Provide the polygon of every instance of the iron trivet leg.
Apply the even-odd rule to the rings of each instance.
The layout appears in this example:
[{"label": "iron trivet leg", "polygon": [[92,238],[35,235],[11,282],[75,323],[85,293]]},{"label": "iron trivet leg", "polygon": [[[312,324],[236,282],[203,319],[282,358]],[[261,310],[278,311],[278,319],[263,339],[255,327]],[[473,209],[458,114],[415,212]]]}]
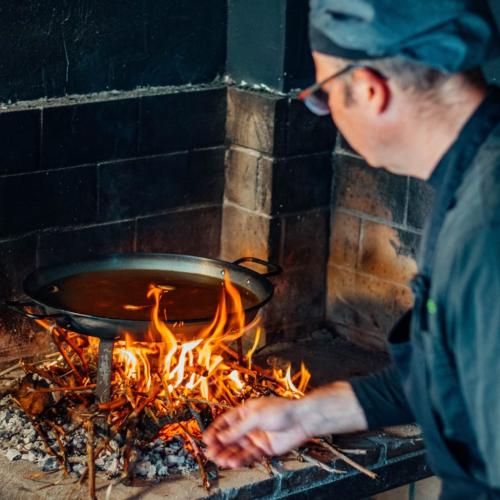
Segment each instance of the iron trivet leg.
[{"label": "iron trivet leg", "polygon": [[100,339],[97,367],[97,379],[95,392],[98,400],[101,403],[108,402],[110,398],[112,369],[112,358],[114,342],[113,340]]}]

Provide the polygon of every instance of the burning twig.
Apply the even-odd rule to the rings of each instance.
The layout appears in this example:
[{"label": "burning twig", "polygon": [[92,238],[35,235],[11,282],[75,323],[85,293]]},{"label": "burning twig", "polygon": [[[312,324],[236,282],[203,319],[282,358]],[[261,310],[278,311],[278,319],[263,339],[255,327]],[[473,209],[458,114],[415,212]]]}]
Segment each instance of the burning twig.
[{"label": "burning twig", "polygon": [[202,399],[179,397],[180,400],[186,402],[194,403],[205,404],[209,406],[217,407],[225,409],[230,409],[235,407],[224,403],[223,403]]},{"label": "burning twig", "polygon": [[63,331],[62,333],[61,331],[61,336],[64,342],[73,350],[80,360],[81,363],[84,371],[88,371],[88,363],[84,356],[83,352],[70,336],[67,332]]},{"label": "burning twig", "polygon": [[122,407],[126,404],[127,404],[128,400],[126,397],[122,396],[111,401],[104,403],[100,403],[98,406],[100,410],[106,410],[110,411],[118,409]]},{"label": "burning twig", "polygon": [[[22,363],[23,363],[20,359],[16,364],[9,367],[0,372],[0,378],[2,378],[6,375],[18,369],[22,369]],[[44,356],[42,360],[36,361],[32,363],[32,365],[36,365],[43,364],[47,362],[47,360],[55,358],[60,356],[60,355],[59,351],[58,353],[52,353],[45,356]]]},{"label": "burning twig", "polygon": [[15,397],[11,396],[13,401],[23,410],[26,416],[30,421],[33,427],[44,444],[48,454],[55,457],[59,463],[64,469],[64,461],[62,457],[57,453],[53,449],[49,443],[48,437],[38,422],[30,415],[19,401]]},{"label": "burning twig", "polygon": [[62,465],[66,476],[69,472],[67,466],[67,456],[66,449],[62,440],[61,437],[65,435],[64,430],[59,426],[50,420],[46,420],[46,424],[51,427],[54,434],[60,450],[61,452]]},{"label": "burning twig", "polygon": [[205,430],[205,426],[202,420],[201,416],[194,408],[190,403],[191,402],[186,402],[186,404],[191,414],[196,421],[201,432],[203,433]]},{"label": "burning twig", "polygon": [[[94,460],[96,460],[100,455],[107,447],[111,439],[111,438],[107,437],[94,451]],[[89,467],[87,463],[87,466],[83,471],[79,480],[80,484],[83,484],[87,478],[89,473]]]},{"label": "burning twig", "polygon": [[313,442],[319,445],[328,450],[336,457],[340,459],[362,473],[374,480],[378,479],[378,475],[375,473],[362,466],[350,458],[333,446],[325,441],[321,439],[314,439]]},{"label": "burning twig", "polygon": [[192,447],[194,456],[198,464],[199,469],[203,487],[209,492],[210,490],[210,484],[206,470],[205,463],[207,460],[203,453],[201,449],[197,444],[195,439],[193,438],[191,434],[181,422],[180,425],[185,432]]},{"label": "burning twig", "polygon": [[95,388],[97,384],[87,384],[89,385],[75,386],[53,387],[42,388],[33,390],[34,393],[42,393],[65,392],[92,392]]},{"label": "burning twig", "polygon": [[59,337],[60,333],[57,328],[52,328],[52,335],[57,348],[60,353],[63,357],[65,361],[68,366],[72,371],[80,384],[83,385],[84,381],[82,376],[72,361],[70,357],[64,348],[61,341]]},{"label": "burning twig", "polygon": [[86,424],[87,432],[87,452],[88,482],[88,494],[89,500],[95,500],[95,468],[94,445],[94,424],[93,420],[89,420]]},{"label": "burning twig", "polygon": [[0,372],[0,378],[2,378],[6,375],[20,368],[21,368],[21,366],[20,362],[17,362],[16,364]]},{"label": "burning twig", "polygon": [[127,428],[125,442],[123,449],[123,455],[124,463],[123,467],[122,480],[127,481],[131,480],[131,466],[130,468],[131,462],[132,449],[133,433],[133,425],[129,425]]}]

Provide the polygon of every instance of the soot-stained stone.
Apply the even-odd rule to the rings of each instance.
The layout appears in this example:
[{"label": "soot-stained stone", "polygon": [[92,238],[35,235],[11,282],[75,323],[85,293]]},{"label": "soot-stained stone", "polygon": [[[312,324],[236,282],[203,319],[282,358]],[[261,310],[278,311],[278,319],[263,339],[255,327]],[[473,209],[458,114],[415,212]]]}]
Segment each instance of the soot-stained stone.
[{"label": "soot-stained stone", "polygon": [[48,233],[40,236],[38,248],[38,262],[40,266],[66,263],[107,254],[121,252],[129,252],[133,251],[134,233],[134,222],[129,222],[115,223]]},{"label": "soot-stained stone", "polygon": [[361,219],[355,216],[341,212],[337,209],[332,212],[331,221],[331,228],[330,251],[329,261],[333,263],[355,269],[357,264],[359,247],[359,242],[361,227]]},{"label": "soot-stained stone", "polygon": [[228,152],[225,174],[226,181],[224,195],[227,200],[243,207],[265,214],[269,214],[271,209],[272,193],[273,186],[272,179],[272,170],[268,161],[262,159],[260,153],[249,149],[239,149],[231,148]]},{"label": "soot-stained stone", "polygon": [[143,71],[147,76],[149,85],[162,85],[180,83],[210,82],[219,75],[223,75],[226,56],[227,1],[223,0],[213,0],[209,2],[195,3],[189,0],[182,0],[174,2],[144,2],[144,20],[146,27],[146,42],[150,59]]},{"label": "soot-stained stone", "polygon": [[0,242],[0,297],[5,298],[21,293],[22,289],[22,283],[26,276],[36,268],[36,255],[37,239],[35,235],[30,235],[14,239]]},{"label": "soot-stained stone", "polygon": [[195,150],[190,152],[189,156],[188,173],[188,184],[187,188],[189,200],[193,203],[222,203],[224,188],[225,150],[222,146],[212,148]]},{"label": "soot-stained stone", "polygon": [[40,133],[40,110],[25,110],[23,111],[0,112],[0,136],[2,139],[2,152],[0,162],[0,175],[20,173],[38,170]]},{"label": "soot-stained stone", "polygon": [[286,98],[270,94],[260,93],[234,88],[228,88],[226,140],[231,144],[247,147],[262,152],[276,156],[280,156],[286,154],[286,128],[288,107]]},{"label": "soot-stained stone", "polygon": [[147,214],[187,204],[189,203],[189,190],[190,180],[188,174],[188,153],[179,153],[166,156],[122,161],[99,165],[99,220],[115,220]]},{"label": "soot-stained stone", "polygon": [[329,205],[331,197],[331,185],[332,171],[330,153],[307,156],[303,156],[280,160],[274,160],[262,159],[262,165],[272,170],[273,193],[272,214],[281,214],[312,209]]},{"label": "soot-stained stone", "polygon": [[336,154],[334,158],[334,202],[336,206],[357,211],[369,215],[379,217],[389,222],[403,223],[405,218],[405,206],[407,191],[407,178],[394,175],[384,170],[368,167],[362,160],[349,156]]},{"label": "soot-stained stone", "polygon": [[145,25],[143,13],[143,4],[127,0],[120,2],[113,0],[106,2],[100,2],[96,0],[90,0],[78,8],[72,7],[62,28],[65,39],[65,47],[69,64],[67,69],[68,75],[67,89],[68,93],[78,93],[82,94],[112,88],[129,89],[141,84],[140,80],[146,61],[130,78],[127,86],[111,85],[115,82],[113,69],[116,64],[141,56],[147,56],[147,49],[145,41]]},{"label": "soot-stained stone", "polygon": [[291,269],[297,267],[305,268],[311,270],[317,268],[319,272],[324,272],[328,253],[329,219],[329,210],[318,210],[284,217],[284,228],[282,246],[282,258],[281,265],[286,269]]},{"label": "soot-stained stone", "polygon": [[224,144],[224,132],[226,113],[226,88],[216,88],[186,91],[140,98],[139,153],[143,155],[156,154],[220,145]]},{"label": "soot-stained stone", "polygon": [[156,157],[108,163],[99,166],[99,217],[103,220],[116,220],[124,218],[151,214],[177,207],[203,203],[221,203],[224,183],[224,153],[222,149],[214,149],[194,151],[190,153],[177,153]]},{"label": "soot-stained stone", "polygon": [[1,15],[2,41],[0,48],[0,101],[41,98],[76,93],[82,94],[112,89],[133,89],[140,85],[158,86],[210,82],[223,73],[226,53],[226,36],[227,2],[223,0],[214,0],[197,4],[189,0],[178,0],[174,2],[146,2],[109,0],[105,2],[96,0],[82,2],[46,2],[40,1],[3,3]]},{"label": "soot-stained stone", "polygon": [[221,208],[217,206],[183,210],[156,216],[141,218],[137,220],[137,251],[144,252],[179,253],[215,258],[219,257],[221,221]]},{"label": "soot-stained stone", "polygon": [[303,488],[307,484],[311,485],[315,483],[319,483],[323,481],[331,475],[329,472],[314,466],[307,466],[299,470],[295,470],[291,473],[284,475],[281,485],[281,490],[284,492],[291,492],[295,491],[299,488]]},{"label": "soot-stained stone", "polygon": [[136,156],[137,137],[138,99],[117,99],[104,102],[85,103],[71,106],[60,106],[43,109],[42,155],[42,167],[47,169],[58,167],[83,164]]},{"label": "soot-stained stone", "polygon": [[238,207],[226,204],[223,208],[223,213],[221,239],[221,255],[224,260],[235,260],[241,257],[247,256],[251,256],[267,260],[269,252],[269,242],[270,226],[271,222],[269,217],[238,208]]},{"label": "soot-stained stone", "polygon": [[96,169],[94,165],[82,167],[4,177],[0,177],[0,237],[46,228],[96,222]]},{"label": "soot-stained stone", "polygon": [[403,438],[399,439],[395,437],[380,433],[367,438],[384,449],[386,458],[389,459],[397,457],[420,450],[424,448],[424,443],[422,437],[412,438]]},{"label": "soot-stained stone", "polygon": [[413,232],[393,228],[387,225],[364,220],[363,225],[361,244],[361,249],[359,257],[359,270],[389,280],[405,284],[417,273],[416,257],[417,251],[419,246],[420,236]]},{"label": "soot-stained stone", "polygon": [[356,330],[374,334],[384,339],[395,322],[412,304],[412,295],[409,287],[387,281],[364,274],[331,265],[328,268],[327,305],[327,319],[334,323]]},{"label": "soot-stained stone", "polygon": [[227,163],[225,173],[225,198],[228,200],[251,210],[255,210],[257,205],[257,181],[259,154],[251,150],[240,150],[231,148],[228,152]]},{"label": "soot-stained stone", "polygon": [[322,117],[318,117],[308,110],[302,102],[296,99],[291,99],[289,106],[288,117],[287,146],[287,155],[308,154],[332,150],[336,139],[336,129],[330,116]]},{"label": "soot-stained stone", "polygon": [[286,271],[281,275],[273,278],[275,289],[273,299],[266,307],[265,311],[266,321],[270,326],[291,324],[303,322],[307,322],[310,324],[319,319],[323,319],[324,315],[325,299],[325,278],[324,273],[312,273],[302,269]]}]

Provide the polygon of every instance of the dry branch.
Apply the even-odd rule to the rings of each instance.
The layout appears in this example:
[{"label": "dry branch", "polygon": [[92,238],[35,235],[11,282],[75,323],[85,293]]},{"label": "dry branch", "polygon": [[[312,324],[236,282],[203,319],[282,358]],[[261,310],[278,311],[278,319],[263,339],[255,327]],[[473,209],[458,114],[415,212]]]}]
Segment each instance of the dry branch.
[{"label": "dry branch", "polygon": [[86,424],[87,432],[87,450],[88,482],[88,494],[89,500],[95,500],[95,468],[94,445],[94,424],[93,420],[89,420]]},{"label": "dry branch", "polygon": [[321,468],[326,471],[330,473],[341,474],[345,474],[346,472],[335,469],[303,452],[303,451],[292,450],[292,453],[296,459],[300,461],[304,461],[313,465]]},{"label": "dry branch", "polygon": [[325,441],[320,439],[314,439],[313,442],[319,445],[328,450],[337,458],[343,461],[360,472],[364,474],[374,480],[378,479],[378,475],[375,473],[362,466],[331,445]]}]

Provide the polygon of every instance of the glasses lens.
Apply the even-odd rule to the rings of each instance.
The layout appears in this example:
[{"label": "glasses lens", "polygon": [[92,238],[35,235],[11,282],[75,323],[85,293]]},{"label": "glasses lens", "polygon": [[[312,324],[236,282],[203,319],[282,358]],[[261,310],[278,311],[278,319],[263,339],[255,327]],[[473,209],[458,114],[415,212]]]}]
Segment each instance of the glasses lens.
[{"label": "glasses lens", "polygon": [[330,110],[328,104],[328,95],[320,89],[318,91],[304,98],[303,101],[307,108],[313,113],[318,116],[325,116],[330,114]]}]

